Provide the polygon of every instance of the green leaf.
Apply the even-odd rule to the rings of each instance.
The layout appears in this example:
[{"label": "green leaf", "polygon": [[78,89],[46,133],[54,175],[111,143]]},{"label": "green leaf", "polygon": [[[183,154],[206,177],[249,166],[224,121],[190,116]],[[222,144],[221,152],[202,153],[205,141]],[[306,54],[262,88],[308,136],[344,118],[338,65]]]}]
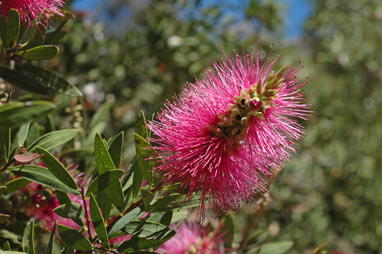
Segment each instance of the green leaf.
[{"label": "green leaf", "polygon": [[139,193],[143,180],[143,172],[138,168],[138,164],[139,163],[135,162],[132,168],[134,172],[133,173],[132,193],[133,198],[133,202],[134,202],[136,198]]},{"label": "green leaf", "polygon": [[26,226],[23,234],[22,243],[23,250],[24,252],[28,251],[28,254],[35,254],[34,239],[34,220],[32,220],[28,222]]},{"label": "green leaf", "polygon": [[149,137],[148,136],[148,130],[146,124],[146,120],[145,115],[143,111],[142,110],[138,116],[138,118],[135,129],[135,133],[136,133],[142,137],[145,138]]},{"label": "green leaf", "polygon": [[150,157],[154,154],[154,151],[148,148],[150,145],[147,140],[136,133],[134,133],[135,145],[136,149],[137,163],[139,168],[142,172],[145,179],[146,179],[150,186],[152,185],[153,181],[152,171],[152,167],[151,163],[147,160],[146,159]]},{"label": "green leaf", "polygon": [[13,243],[19,245],[21,244],[19,240],[19,236],[16,234],[5,229],[0,229],[0,236],[2,239],[6,239],[11,241]]},{"label": "green leaf", "polygon": [[[176,193],[173,193],[169,194],[156,200],[156,201],[152,206],[153,211],[165,211],[169,210],[169,204],[177,200],[181,197],[182,197],[182,194]],[[171,207],[170,209],[172,209]]]},{"label": "green leaf", "polygon": [[69,187],[75,190],[78,190],[78,186],[74,179],[73,178],[67,170],[53,155],[46,150],[40,147],[36,147],[37,152],[44,155],[41,159],[42,161],[51,172],[54,175],[63,183],[67,185]]},{"label": "green leaf", "polygon": [[23,124],[20,128],[20,129],[18,133],[18,143],[19,147],[23,147],[29,130],[30,123],[29,122],[25,124]]},{"label": "green leaf", "polygon": [[7,36],[7,41],[6,45],[11,48],[15,47],[18,41],[19,34],[20,30],[20,17],[19,12],[15,9],[11,9],[8,13],[7,28],[6,32]]},{"label": "green leaf", "polygon": [[38,29],[33,35],[33,37],[29,42],[26,47],[22,48],[25,49],[23,50],[32,48],[42,45],[45,39],[46,29],[44,26],[39,25]]},{"label": "green leaf", "polygon": [[34,121],[44,116],[50,112],[54,109],[54,104],[50,102],[42,101],[32,101],[28,102],[11,102],[0,106],[0,129],[14,128],[20,126],[26,122]]},{"label": "green leaf", "polygon": [[86,251],[91,251],[92,249],[92,245],[88,239],[83,236],[83,234],[69,227],[59,224],[58,225],[58,231],[62,241],[67,245],[72,248],[77,250]]},{"label": "green leaf", "polygon": [[0,158],[0,163],[3,159],[3,161],[7,161],[10,160],[9,155],[10,157],[11,139],[11,129],[1,129],[0,127],[0,153],[1,157]]},{"label": "green leaf", "polygon": [[259,254],[283,254],[292,249],[292,248],[294,244],[292,241],[282,241],[278,242],[266,243],[262,245],[261,246]]},{"label": "green leaf", "polygon": [[99,174],[102,174],[108,171],[116,168],[113,162],[106,146],[100,135],[97,133],[95,137],[94,146],[95,159],[97,164]]},{"label": "green leaf", "polygon": [[43,14],[41,13],[39,17],[34,21],[32,26],[31,27],[27,26],[24,26],[24,31],[20,37],[21,38],[19,42],[19,44],[22,46],[20,47],[25,47],[33,38],[33,37],[36,32],[38,25],[39,21],[40,21]]},{"label": "green leaf", "polygon": [[124,133],[123,131],[121,132],[111,140],[109,147],[109,153],[113,161],[114,165],[117,165],[115,166],[120,167],[121,162],[122,158],[123,146],[124,137]]},{"label": "green leaf", "polygon": [[47,32],[46,37],[45,43],[48,44],[58,44],[62,38],[64,38],[68,33],[67,31],[59,30],[61,31],[57,31]]},{"label": "green leaf", "polygon": [[4,47],[8,47],[6,46],[7,40],[7,22],[5,17],[0,17],[0,38],[2,42],[3,46]]},{"label": "green leaf", "polygon": [[46,95],[50,94],[51,90],[46,87],[42,84],[40,83],[36,80],[18,71],[15,71],[5,67],[0,67],[0,77],[2,78],[13,85],[17,86],[27,91],[39,94]]},{"label": "green leaf", "polygon": [[189,214],[189,210],[187,209],[175,209],[177,210],[173,210],[173,214],[171,219],[171,223],[169,224],[177,223],[175,222],[183,221]]},{"label": "green leaf", "polygon": [[38,61],[47,60],[55,58],[58,54],[59,53],[59,49],[57,46],[53,45],[42,45],[27,50],[18,52],[17,54],[24,57],[25,59]]},{"label": "green leaf", "polygon": [[6,183],[6,188],[7,186],[6,193],[11,193],[16,191],[24,187],[30,183],[30,180],[28,180],[22,177],[18,177],[18,178],[13,179]]},{"label": "green leaf", "polygon": [[50,150],[67,142],[74,138],[79,133],[79,129],[64,129],[66,130],[61,130],[48,133],[42,136],[29,146],[28,149],[29,151],[33,151],[37,145],[38,146],[46,150]]},{"label": "green leaf", "polygon": [[122,186],[120,180],[119,180],[114,183],[114,184],[107,187],[104,191],[108,197],[117,209],[121,212],[123,212],[125,208],[124,195],[122,188]]},{"label": "green leaf", "polygon": [[117,221],[112,227],[109,232],[109,236],[111,237],[116,233],[122,229],[134,219],[141,215],[141,210],[140,208],[136,208],[126,214]]},{"label": "green leaf", "polygon": [[9,241],[6,241],[3,246],[3,250],[8,252],[8,254],[10,250],[11,252],[11,247]]},{"label": "green leaf", "polygon": [[54,225],[51,231],[51,232],[47,248],[46,253],[49,254],[53,254],[53,249],[55,236],[56,228],[56,223],[54,223]]},{"label": "green leaf", "polygon": [[111,109],[113,104],[110,102],[105,102],[96,112],[92,118],[90,124],[90,128],[94,128],[97,124],[107,119],[109,113]]},{"label": "green leaf", "polygon": [[91,183],[88,189],[87,190],[86,197],[90,196],[91,193],[96,194],[101,191],[103,191],[108,187],[112,185],[116,184],[120,177],[121,177],[125,171],[117,169],[119,170],[114,170],[108,171],[95,178]]},{"label": "green leaf", "polygon": [[96,198],[103,215],[106,218],[108,218],[112,208],[112,201],[108,196],[105,191],[101,191],[97,193],[96,194]]},{"label": "green leaf", "polygon": [[118,249],[118,251],[134,251],[143,250],[151,248],[155,249],[159,247],[162,244],[170,239],[171,239],[171,237],[175,235],[175,231],[171,230],[164,238],[160,239],[150,239],[142,238],[135,236],[134,236],[129,240],[123,243]]},{"label": "green leaf", "polygon": [[224,237],[225,240],[224,243],[225,248],[230,249],[232,246],[234,230],[234,225],[233,220],[231,215],[227,214],[224,218],[224,225],[222,230],[221,231],[221,232],[225,232]]},{"label": "green leaf", "polygon": [[[173,211],[169,211],[167,212],[156,212],[146,218],[146,221],[149,222],[159,223],[164,225],[169,226],[169,224],[168,223],[167,225],[168,220],[167,218],[163,219],[163,217],[169,217],[169,222],[170,220],[171,222],[172,212]],[[167,223],[165,224],[161,222],[162,220],[166,222]]]},{"label": "green leaf", "polygon": [[108,248],[110,248],[108,235],[106,229],[104,219],[102,216],[101,212],[100,212],[98,204],[93,194],[91,194],[90,199],[90,211],[92,223],[97,234],[101,240],[104,245]]},{"label": "green leaf", "polygon": [[24,166],[13,167],[9,168],[9,169],[16,174],[16,175],[21,176],[27,179],[41,184],[56,190],[58,190],[72,194],[79,195],[79,192],[69,187],[56,178],[49,170],[43,167],[31,165],[26,165]]},{"label": "green leaf", "polygon": [[154,196],[154,194],[148,190],[142,188],[141,191],[142,198],[144,205],[145,209],[148,210],[150,206],[150,202],[153,200]]},{"label": "green leaf", "polygon": [[84,211],[82,207],[79,203],[74,202],[70,202],[70,203],[59,206],[53,210],[55,213],[62,217],[67,218],[73,219],[76,222],[84,218]]},{"label": "green leaf", "polygon": [[23,64],[21,65],[17,65],[17,70],[27,76],[35,80],[52,93],[61,93],[69,96],[78,97],[83,96],[80,90],[61,77],[55,73],[41,68],[39,67],[28,64]]},{"label": "green leaf", "polygon": [[66,204],[68,204],[72,202],[68,194],[60,191],[55,190],[57,191],[55,193],[58,200],[61,205]]},{"label": "green leaf", "polygon": [[157,222],[145,221],[143,222],[135,221],[128,224],[125,228],[126,232],[130,234],[135,234],[140,236],[141,237],[151,237],[155,235],[156,234],[160,233],[164,230],[168,230],[170,229],[166,226],[162,224]]},{"label": "green leaf", "polygon": [[0,195],[1,195],[6,192],[7,187],[5,186],[0,186]]},{"label": "green leaf", "polygon": [[0,57],[2,57],[6,52],[6,50],[5,49],[2,41],[0,37]]}]

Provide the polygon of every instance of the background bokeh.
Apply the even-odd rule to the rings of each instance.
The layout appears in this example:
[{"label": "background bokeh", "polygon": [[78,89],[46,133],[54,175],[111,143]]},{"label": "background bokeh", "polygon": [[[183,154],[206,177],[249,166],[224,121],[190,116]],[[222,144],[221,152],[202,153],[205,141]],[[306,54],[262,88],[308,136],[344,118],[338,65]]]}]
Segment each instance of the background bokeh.
[{"label": "background bokeh", "polygon": [[[111,136],[121,130],[128,130],[127,141],[132,145],[132,134],[139,110],[144,110],[148,116],[160,110],[163,101],[172,97],[187,82],[193,82],[215,60],[220,60],[222,48],[229,54],[235,49],[256,47],[263,38],[263,48],[268,49],[273,42],[273,55],[280,55],[279,66],[287,64],[296,66],[301,59],[303,66],[299,74],[302,81],[309,75],[310,80],[305,92],[314,112],[306,124],[307,134],[304,140],[299,143],[298,152],[278,177],[272,187],[270,194],[272,201],[266,209],[263,219],[255,226],[262,230],[269,230],[272,238],[276,240],[294,240],[295,247],[291,254],[309,253],[321,243],[327,242],[330,253],[354,254],[359,253],[382,254],[382,28],[382,2],[378,0],[313,0],[309,1],[245,0],[204,1],[146,0],[122,0],[94,1],[78,0],[70,2],[77,18],[67,24],[65,29],[70,32],[60,45],[62,53],[57,61],[50,63],[52,67],[64,74],[69,81],[82,89],[91,113],[107,116],[106,120],[95,121],[91,131],[103,132],[104,136]],[[234,215],[235,226],[238,232],[247,226],[254,212],[250,205]],[[127,146],[125,157],[126,164],[134,155],[134,146]]]}]

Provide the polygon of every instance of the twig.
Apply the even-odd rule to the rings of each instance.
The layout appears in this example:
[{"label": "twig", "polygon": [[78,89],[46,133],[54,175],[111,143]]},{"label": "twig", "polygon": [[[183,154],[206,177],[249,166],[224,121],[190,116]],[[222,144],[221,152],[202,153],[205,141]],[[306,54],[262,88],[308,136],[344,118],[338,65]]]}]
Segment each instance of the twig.
[{"label": "twig", "polygon": [[87,223],[89,238],[89,239],[92,243],[93,240],[91,232],[90,222],[88,214],[88,210],[87,205],[85,198],[85,192],[83,186],[81,189],[81,194],[84,206],[85,211],[85,215]]}]

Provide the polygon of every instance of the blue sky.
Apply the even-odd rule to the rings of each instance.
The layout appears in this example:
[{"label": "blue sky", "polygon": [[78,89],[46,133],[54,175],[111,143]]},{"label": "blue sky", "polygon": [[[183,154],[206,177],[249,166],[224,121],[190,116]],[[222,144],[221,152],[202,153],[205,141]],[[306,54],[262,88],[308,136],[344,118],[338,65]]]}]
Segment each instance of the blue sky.
[{"label": "blue sky", "polygon": [[[281,4],[288,6],[286,17],[286,28],[285,32],[288,37],[295,37],[301,35],[303,30],[303,26],[304,22],[312,11],[312,7],[308,0],[279,0]],[[73,7],[77,9],[88,9],[94,6],[98,0],[78,0],[74,2]]]}]

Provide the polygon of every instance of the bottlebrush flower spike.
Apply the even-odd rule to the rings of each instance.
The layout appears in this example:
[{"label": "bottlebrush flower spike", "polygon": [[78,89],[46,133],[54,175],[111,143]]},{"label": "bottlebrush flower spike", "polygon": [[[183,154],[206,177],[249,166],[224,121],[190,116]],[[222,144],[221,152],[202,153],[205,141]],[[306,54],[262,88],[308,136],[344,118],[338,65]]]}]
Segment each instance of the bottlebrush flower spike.
[{"label": "bottlebrush flower spike", "polygon": [[165,254],[184,254],[188,253],[201,254],[223,254],[228,252],[224,247],[223,234],[220,232],[207,232],[205,229],[201,228],[199,224],[193,223],[183,222],[176,231],[176,235],[168,241],[161,245],[157,252]]},{"label": "bottlebrush flower spike", "polygon": [[188,200],[196,190],[201,192],[200,210],[203,218],[206,197],[214,207],[218,206],[225,210],[239,208],[241,201],[250,201],[256,192],[263,192],[267,190],[269,180],[290,157],[290,153],[295,151],[293,143],[304,135],[303,127],[297,122],[298,118],[306,120],[310,112],[300,88],[308,82],[299,83],[296,79],[297,67],[283,67],[279,72],[273,72],[272,68],[278,57],[271,60],[261,48],[254,53],[239,56],[236,51],[233,57],[226,57],[219,63],[213,64],[214,71],[208,70],[202,80],[196,80],[195,84],[187,84],[182,93],[174,97],[172,102],[166,102],[164,109],[158,116],[156,121],[149,122],[148,126],[156,136],[152,140],[153,147],[157,152],[157,158],[161,163],[153,169],[160,172],[167,183],[172,184],[180,182],[182,188],[187,194]]},{"label": "bottlebrush flower spike", "polygon": [[64,0],[2,0],[0,3],[0,16],[7,17],[10,9],[15,9],[19,12],[21,19],[23,23],[27,23],[31,26],[35,20],[39,17],[41,13],[43,13],[41,19],[42,23],[46,24],[48,19],[51,14],[60,14],[60,8],[64,6],[65,2]]}]

